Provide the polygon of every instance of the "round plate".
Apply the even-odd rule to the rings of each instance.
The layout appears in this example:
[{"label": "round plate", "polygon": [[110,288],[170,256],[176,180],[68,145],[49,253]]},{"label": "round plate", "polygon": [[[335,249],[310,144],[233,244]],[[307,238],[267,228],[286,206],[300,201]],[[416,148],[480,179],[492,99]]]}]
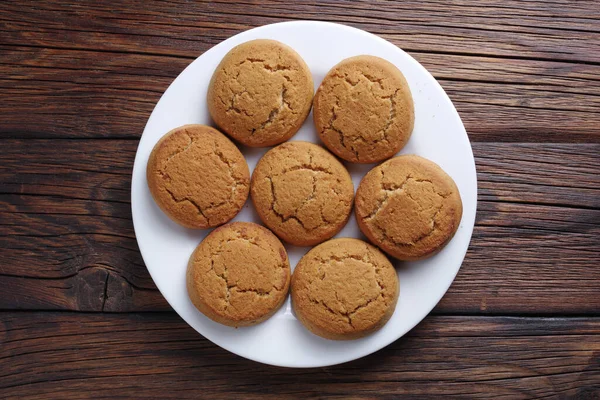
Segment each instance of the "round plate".
[{"label": "round plate", "polygon": [[[238,34],[207,51],[188,66],[168,88],[156,106],[147,123],[137,151],[132,178],[132,212],[136,236],[145,263],[157,287],[176,312],[190,325],[205,337],[221,347],[246,358],[273,365],[292,367],[321,367],[357,359],[380,349],[401,337],[423,319],[440,300],[456,276],[468,248],[475,220],[477,181],[474,161],[468,137],[458,114],[445,92],[433,77],[413,58],[392,44],[376,36],[357,29],[338,24],[309,21],[297,21],[263,26]],[[173,128],[189,123],[212,124],[206,105],[206,95],[209,81],[217,65],[229,50],[240,43],[257,38],[275,39],[289,45],[299,53],[311,69],[316,89],[329,69],[347,57],[364,54],[379,56],[393,63],[404,73],[413,95],[415,108],[415,123],[412,137],[401,153],[414,153],[436,162],[455,180],[462,197],[464,210],[462,220],[455,237],[443,250],[433,257],[417,262],[396,263],[400,284],[400,296],[395,312],[387,324],[379,331],[365,338],[352,341],[331,341],[315,336],[303,327],[293,314],[289,298],[281,309],[267,321],[252,327],[234,329],[215,323],[195,309],[188,297],[185,282],[188,257],[210,230],[190,230],[173,223],[155,204],[148,189],[145,174],[148,157],[159,138]],[[292,139],[320,143],[310,114],[300,130]],[[234,220],[261,223],[249,199],[243,209]],[[356,190],[362,177],[373,165],[346,164],[351,173]],[[353,216],[337,237],[357,237],[365,240]],[[242,148],[251,171],[267,149]],[[292,269],[309,248],[286,245]]]}]

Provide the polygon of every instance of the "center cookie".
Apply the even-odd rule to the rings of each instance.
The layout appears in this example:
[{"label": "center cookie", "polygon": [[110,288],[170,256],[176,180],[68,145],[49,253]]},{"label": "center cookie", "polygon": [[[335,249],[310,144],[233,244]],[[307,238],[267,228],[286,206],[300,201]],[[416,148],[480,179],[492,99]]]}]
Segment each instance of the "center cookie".
[{"label": "center cookie", "polygon": [[226,55],[216,69],[211,80],[207,96],[209,112],[217,125],[225,132],[243,144],[254,147],[272,146],[286,141],[296,133],[308,115],[311,105],[314,89],[312,76],[307,65],[293,49],[277,41],[264,39],[250,41],[236,46]]},{"label": "center cookie", "polygon": [[374,56],[356,56],[344,60],[330,70],[321,84],[315,96],[313,114],[316,128],[325,145],[338,156],[348,161],[362,163],[371,163],[383,160],[396,154],[407,142],[412,132],[414,121],[414,108],[410,89],[402,73],[390,62]]},{"label": "center cookie", "polygon": [[261,159],[253,172],[251,184],[251,195],[256,209],[263,222],[282,239],[294,245],[307,246],[319,243],[333,236],[343,228],[347,221],[351,212],[354,190],[350,175],[343,165],[331,154],[319,146],[306,142],[288,142],[268,151]]}]

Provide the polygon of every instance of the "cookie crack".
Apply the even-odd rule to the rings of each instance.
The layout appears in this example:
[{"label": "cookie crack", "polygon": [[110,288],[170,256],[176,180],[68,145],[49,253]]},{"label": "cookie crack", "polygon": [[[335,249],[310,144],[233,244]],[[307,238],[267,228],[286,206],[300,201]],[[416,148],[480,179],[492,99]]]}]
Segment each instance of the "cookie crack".
[{"label": "cookie crack", "polygon": [[359,81],[353,82],[349,77],[347,73],[345,73],[342,75],[338,72],[331,76],[341,79],[342,79],[352,87],[354,87],[358,85]]},{"label": "cookie crack", "polygon": [[329,175],[333,175],[333,172],[325,167],[317,165],[313,165],[314,157],[313,153],[309,149],[308,153],[309,157],[309,163],[300,163],[299,165],[295,165],[285,169],[281,172],[271,176],[280,176],[292,171],[302,170],[306,170],[316,172],[321,172],[325,173]]},{"label": "cookie crack", "polygon": [[259,297],[267,297],[271,296],[272,292],[275,291],[281,291],[274,286],[272,286],[271,290],[267,291],[256,289],[241,289],[236,285],[230,285],[232,286],[228,286],[228,290],[234,290],[239,293],[253,293],[257,295]]},{"label": "cookie crack", "polygon": [[324,210],[325,204],[320,204],[319,209],[321,220],[325,222],[325,224],[331,224],[337,221],[333,220],[329,220],[326,218]]},{"label": "cookie crack", "polygon": [[[335,114],[335,107],[339,108],[339,99],[336,97],[336,106],[332,108],[332,113],[333,115],[328,128],[336,132],[340,135],[340,142],[343,147],[355,153],[356,157],[358,161],[358,152],[355,150],[354,143],[361,142],[373,145],[377,144],[382,141],[389,142],[389,130],[396,119],[397,114],[396,112],[397,106],[396,99],[400,89],[396,89],[393,94],[386,96],[381,96],[380,99],[389,99],[390,105],[389,115],[382,129],[376,133],[381,133],[381,137],[373,140],[367,140],[361,135],[353,137],[345,137],[342,131],[333,127],[333,123],[337,117]],[[364,77],[368,81],[373,84],[379,84],[380,89],[384,90],[383,82],[384,78],[377,78],[364,72],[360,72],[360,76]],[[337,74],[332,76],[345,80],[351,87],[356,87],[360,81],[352,82],[349,78],[347,74],[342,75]],[[348,145],[344,142],[349,139],[353,144]]]},{"label": "cookie crack", "polygon": [[265,121],[260,124],[258,128],[251,128],[251,136],[255,134],[257,130],[262,130],[273,123],[273,122],[282,110],[288,103],[284,100],[287,90],[286,86],[282,86],[282,89],[280,93],[279,100],[279,105],[271,110],[268,117]]},{"label": "cookie crack", "polygon": [[226,299],[225,297],[226,304],[224,310],[225,312],[231,304],[230,301],[231,292],[230,291],[230,287],[227,278],[227,265],[224,264],[224,269],[222,274],[217,273],[217,272],[214,267],[214,258],[211,257],[211,269],[215,274],[217,277],[224,281],[226,289]]},{"label": "cookie crack", "polygon": [[364,303],[356,307],[354,310],[347,313],[347,318],[348,316],[351,326],[352,324],[352,319],[357,312],[364,308],[368,306],[372,303],[383,297],[383,295],[380,291],[377,296],[372,298],[368,300]]},{"label": "cookie crack", "polygon": [[[283,65],[279,64],[272,66],[268,64],[264,63],[263,68],[267,71],[274,73],[290,71],[296,71],[296,70],[288,66]],[[288,82],[292,82],[292,81],[291,77],[287,75],[282,73],[283,74],[277,74],[282,77]]]},{"label": "cookie crack", "polygon": [[[383,89],[383,78],[377,78],[361,71],[359,71],[360,76],[361,76],[371,83],[374,83],[378,84],[381,89]],[[355,82],[352,81],[347,73],[344,73],[344,75],[341,75],[340,73],[336,73],[332,76],[337,78],[342,79],[352,87],[355,87],[360,83],[360,79]]]},{"label": "cookie crack", "polygon": [[[380,282],[381,274],[380,276],[381,269],[377,267],[368,254],[361,257],[351,254],[347,254],[343,256],[330,255],[328,258],[323,258],[316,257],[314,258],[322,264],[326,265],[333,260],[340,262],[350,259],[358,260],[373,267],[375,272],[377,284],[379,288],[377,295],[358,305],[352,311],[335,311],[323,300],[318,300],[313,298],[309,295],[307,295],[308,299],[313,303],[324,307],[331,313],[335,315],[344,317],[351,328],[355,329],[353,322],[353,318],[357,312],[366,307],[377,300],[385,298],[383,292],[385,288]],[[336,299],[345,310],[345,306],[339,297],[337,291],[334,291],[334,295]],[[323,274],[320,280],[324,280],[325,272]]]},{"label": "cookie crack", "polygon": [[[236,241],[244,241],[258,247],[260,247],[258,243],[250,237],[246,237],[240,234],[239,236],[225,240],[215,252],[211,252],[210,259],[211,266],[210,270],[225,283],[226,291],[226,299],[225,297],[226,304],[224,311],[231,305],[230,298],[231,300],[231,293],[232,289],[239,293],[249,292],[253,292],[260,296],[268,297],[273,291],[281,291],[274,284],[271,290],[267,291],[263,291],[256,289],[240,289],[237,284],[231,285],[228,280],[228,268],[226,263],[223,263],[223,271],[220,275],[215,269],[214,262],[214,258],[222,254],[225,250],[224,246],[228,243]],[[285,268],[285,264],[281,264],[281,268]]]},{"label": "cookie crack", "polygon": [[[222,243],[225,244],[237,241],[244,241],[258,247],[260,247],[256,240],[256,238],[244,236],[240,234],[237,237],[229,238]],[[221,254],[224,250],[223,245],[221,245],[217,251],[217,252],[211,255],[215,256]]]},{"label": "cookie crack", "polygon": [[243,186],[244,185],[241,179],[236,178],[233,173],[233,169],[236,167],[237,163],[226,158],[222,151],[219,147],[216,141],[214,143],[214,152],[223,164],[224,163],[227,167],[228,173],[232,181],[234,182],[229,199],[223,201],[217,204],[211,204],[210,208],[214,208],[222,205],[232,201],[234,198],[239,186]]},{"label": "cookie crack", "polygon": [[383,99],[389,99],[390,103],[390,108],[388,117],[384,125],[385,126],[376,133],[381,133],[381,137],[371,140],[367,140],[361,135],[354,137],[349,138],[353,143],[360,142],[368,144],[375,145],[383,141],[389,143],[389,129],[393,124],[396,118],[396,101],[397,93],[401,90],[397,88],[394,93],[389,96],[380,97]]},{"label": "cookie crack", "polygon": [[[382,284],[379,279],[376,279],[377,283],[382,293],[384,292],[385,286],[383,285]],[[375,273],[378,278],[381,278],[381,268],[377,268],[377,266],[375,266]]]},{"label": "cookie crack", "polygon": [[[432,180],[415,178],[409,175],[406,178],[399,186],[392,186],[386,189],[383,184],[383,180],[385,173],[382,168],[381,173],[381,190],[385,193],[383,198],[378,203],[373,211],[362,219],[366,222],[372,221],[388,202],[392,194],[404,191],[404,186],[411,180],[417,182],[426,182],[433,185]],[[430,236],[435,232],[437,227],[436,222],[436,218],[443,208],[444,204],[442,203],[433,215],[432,218],[432,226],[429,231],[421,235],[416,239],[410,242],[403,242],[396,240],[391,237],[380,227],[374,224],[369,224],[373,227],[382,235],[385,240],[397,246],[412,246]],[[450,196],[453,193],[442,193],[434,190],[434,193],[444,199]],[[416,201],[407,191],[407,196]]]},{"label": "cookie crack", "polygon": [[227,113],[233,111],[237,113],[238,114],[242,114],[242,113],[249,117],[251,117],[255,114],[251,114],[249,113],[244,109],[237,108],[235,104],[237,97],[249,92],[247,90],[243,90],[242,92],[237,93],[233,93],[232,97],[230,101],[230,104],[226,104],[223,100],[224,99],[220,98],[222,102],[224,105],[228,106],[227,110],[226,111]]},{"label": "cookie crack", "polygon": [[312,174],[312,190],[310,194],[302,203],[296,210],[295,214],[296,214],[307,204],[312,200],[313,200],[317,190],[316,183],[317,183],[316,174]]},{"label": "cookie crack", "polygon": [[382,140],[389,142],[388,135],[389,128],[390,128],[396,118],[396,100],[397,94],[400,89],[396,89],[396,90],[393,94],[389,96],[390,104],[390,109],[388,118],[384,127],[381,132],[382,132],[383,136],[381,139],[373,141],[375,143]]},{"label": "cookie crack", "polygon": [[195,142],[193,138],[184,130],[185,133],[189,140],[189,142],[183,149],[179,149],[170,154],[165,161],[164,166],[162,169],[158,170],[159,175],[161,175],[161,177],[165,177],[167,175],[166,172],[168,164],[176,155],[181,154],[188,150]]},{"label": "cookie crack", "polygon": [[392,237],[387,234],[383,229],[376,225],[372,224],[370,225],[373,227],[382,235],[383,239],[397,246],[404,247],[413,246],[418,243],[430,236],[434,234],[437,229],[436,217],[442,210],[445,204],[442,204],[436,211],[432,217],[432,225],[431,229],[427,232],[421,235],[414,240],[409,242],[404,242],[396,240]]},{"label": "cookie crack", "polygon": [[299,164],[301,165],[293,166],[284,170],[279,174],[273,176],[280,176],[284,174],[289,172],[301,170],[305,170],[315,172],[320,172],[325,173],[329,175],[333,175],[333,173],[329,170],[323,167],[304,164]]},{"label": "cookie crack", "polygon": [[275,187],[272,178],[268,176],[266,179],[268,179],[270,183],[271,187],[272,199],[270,208],[277,217],[284,223],[290,220],[294,220],[298,222],[302,227],[306,231],[311,231],[311,229],[308,229],[302,221],[294,214],[290,216],[286,217],[282,214],[276,210],[275,206],[277,201],[275,193]]},{"label": "cookie crack", "polygon": [[[293,68],[282,64],[269,65],[265,59],[255,58],[249,57],[236,64],[236,68],[246,63],[257,63],[261,65],[264,70],[270,73],[276,74],[282,77],[288,82],[292,82],[292,78],[288,75],[280,72],[297,71]],[[251,131],[251,135],[255,133],[258,130],[263,129],[273,121],[284,106],[288,108],[293,114],[297,114],[286,97],[287,88],[283,86],[280,96],[280,105],[272,110],[266,120],[257,128],[253,128]],[[245,89],[240,92],[234,92],[228,105],[220,96],[219,98],[223,104],[227,107],[226,112],[235,112],[239,114],[243,114],[249,117],[255,116],[246,110],[238,107],[235,104],[237,97],[247,93],[252,98],[251,94]],[[224,69],[223,71],[225,75],[234,79],[240,86],[244,86],[239,80],[239,76],[241,72],[239,69],[235,75],[230,74]]]},{"label": "cookie crack", "polygon": [[[220,101],[226,106],[228,107],[225,112],[228,113],[232,111],[236,112],[238,114],[243,114],[251,118],[254,114],[249,113],[247,110],[236,107],[235,103],[238,97],[244,94],[248,94],[252,98],[253,98],[252,94],[248,90],[244,89],[240,92],[236,92],[232,90],[233,93],[229,105],[219,96]],[[239,79],[240,71],[238,70],[236,75],[232,78],[241,86],[243,86]],[[232,77],[225,70],[223,70],[228,77]]]},{"label": "cookie crack", "polygon": [[167,188],[165,187],[166,192],[171,196],[172,200],[176,203],[188,202],[195,207],[200,215],[207,220],[208,223],[210,223],[210,218],[205,215],[204,211],[193,199],[186,197],[185,197],[181,199],[177,199],[173,192]]},{"label": "cookie crack", "polygon": [[292,114],[296,114],[298,113],[294,111],[292,106],[287,98],[287,88],[284,86],[282,86],[281,99],[282,104],[282,108],[285,106]]},{"label": "cookie crack", "polygon": [[347,313],[343,312],[339,312],[332,309],[326,302],[322,300],[318,300],[308,295],[307,297],[310,302],[316,305],[320,305],[321,306],[330,313],[338,317],[344,317],[347,323],[354,329],[354,327],[350,318]]},{"label": "cookie crack", "polygon": [[[279,173],[265,177],[269,180],[271,187],[271,192],[273,197],[271,203],[271,208],[281,221],[285,222],[290,219],[296,219],[301,226],[307,231],[309,232],[324,226],[321,224],[311,229],[307,228],[297,215],[303,207],[316,197],[317,189],[318,173],[323,173],[329,175],[333,175],[332,171],[324,167],[313,164],[314,155],[309,151],[309,160],[308,164],[304,163],[290,167]],[[277,200],[275,196],[275,185],[272,179],[293,171],[308,171],[312,172],[311,176],[312,180],[312,190],[308,197],[299,205],[293,215],[287,217],[277,211],[275,208]],[[323,209],[324,205],[320,205],[319,208],[321,219],[325,224],[333,223],[325,218]],[[341,194],[335,191],[333,192],[339,197]]]},{"label": "cookie crack", "polygon": [[383,78],[376,78],[363,72],[360,72],[361,75],[366,79],[372,83],[377,83],[382,90],[383,88],[383,82],[382,84]]},{"label": "cookie crack", "polygon": [[[318,173],[324,173],[332,175],[332,172],[321,167],[308,165],[301,165],[299,166],[291,167],[280,174],[266,177],[269,181],[271,186],[272,199],[271,204],[271,209],[276,216],[284,223],[291,219],[296,220],[306,232],[311,232],[322,227],[322,224],[312,228],[308,228],[302,220],[297,216],[298,212],[312,200],[314,200],[317,190]],[[288,172],[302,170],[312,171],[312,190],[308,197],[302,201],[302,203],[298,206],[293,214],[287,217],[275,209],[277,200],[275,193],[275,186],[273,180],[274,177],[280,176]],[[323,206],[322,204],[319,208],[322,221],[326,224],[331,224],[332,222],[327,220],[324,216]],[[338,195],[338,192],[333,191]]]},{"label": "cookie crack", "polygon": [[[241,179],[236,179],[233,175],[233,169],[236,165],[236,163],[228,160],[219,148],[217,143],[215,141],[214,144],[213,152],[227,167],[228,172],[231,179],[234,183],[229,198],[218,203],[212,203],[207,207],[202,207],[191,198],[189,197],[178,199],[172,191],[166,187],[165,188],[175,203],[180,203],[186,201],[192,204],[205,219],[210,223],[210,218],[204,213],[210,210],[217,208],[231,202],[234,198],[239,186],[243,186],[244,185]],[[171,155],[167,160],[168,161],[176,155],[184,152],[191,147],[194,141],[190,136],[190,143],[183,149]],[[162,171],[158,171],[163,178],[166,174],[166,167]]]},{"label": "cookie crack", "polygon": [[[410,175],[408,175],[404,181],[398,186],[393,185],[386,189],[381,181],[381,191],[384,192],[384,196],[378,203],[375,208],[370,214],[363,218],[366,221],[373,219],[378,213],[387,203],[391,195],[395,193],[402,192],[406,183],[410,181],[419,182],[425,182],[429,183],[433,185],[432,180],[415,178]],[[434,193],[444,199],[449,197],[453,193],[442,193],[434,190]],[[407,196],[416,201],[408,191]],[[381,170],[382,180],[383,182],[384,174],[385,174],[383,170]]]},{"label": "cookie crack", "polygon": [[356,160],[359,160],[359,154],[357,150],[352,146],[347,146],[345,142],[345,135],[343,131],[338,128],[334,126],[334,122],[337,120],[337,116],[336,109],[339,108],[339,99],[336,95],[336,100],[335,105],[331,109],[332,116],[329,121],[329,125],[325,128],[337,133],[339,137],[340,144],[347,150],[351,151],[355,156]]},{"label": "cookie crack", "polygon": [[[284,71],[295,71],[295,69],[289,66],[278,63],[274,65],[267,64],[267,60],[263,59],[249,57],[236,64],[238,67],[246,63],[258,64],[262,64],[262,68],[267,71],[274,73]],[[285,78],[289,80],[290,78],[286,76],[282,75]]]},{"label": "cookie crack", "polygon": [[[383,182],[381,182],[381,191],[384,192],[384,196],[378,203],[370,214],[362,219],[367,222],[371,220],[376,217],[381,210],[388,202],[391,194],[403,191],[406,184],[409,180],[413,179],[409,174],[404,181],[398,186],[387,189],[383,187]],[[381,180],[383,181],[385,172],[384,174],[383,168],[381,171]]]},{"label": "cookie crack", "polygon": [[336,255],[331,255],[327,258],[314,257],[316,261],[318,261],[323,264],[326,264],[332,260],[340,262],[342,262],[348,259],[352,259],[356,260],[373,265],[370,261],[366,256],[362,257],[360,257],[353,255],[347,254],[341,257]]},{"label": "cookie crack", "polygon": [[235,65],[240,66],[248,62],[251,63],[263,63],[267,60],[256,58],[248,57]]},{"label": "cookie crack", "polygon": [[285,71],[289,71],[293,70],[291,67],[279,64],[277,64],[273,66],[270,65],[265,63],[263,66],[266,70],[273,72]]}]

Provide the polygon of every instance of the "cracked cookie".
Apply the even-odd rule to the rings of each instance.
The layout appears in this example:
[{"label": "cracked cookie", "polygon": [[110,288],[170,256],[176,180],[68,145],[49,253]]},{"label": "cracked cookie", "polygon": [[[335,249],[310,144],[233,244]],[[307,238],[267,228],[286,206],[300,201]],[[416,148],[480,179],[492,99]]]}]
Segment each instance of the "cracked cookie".
[{"label": "cracked cookie", "polygon": [[412,96],[405,78],[398,68],[386,60],[377,57],[364,55],[345,59],[329,71],[318,89],[314,99],[313,116],[317,132],[327,147],[336,155],[348,161],[360,163],[371,163],[381,161],[394,155],[408,142],[414,126],[414,109]]},{"label": "cracked cookie", "polygon": [[291,288],[292,305],[298,319],[312,332],[327,339],[339,340],[356,339],[367,335],[383,327],[393,314],[398,298],[399,284],[396,272],[389,260],[375,247],[358,239],[348,238],[341,238],[328,241],[312,249],[300,260],[294,271]]},{"label": "cracked cookie", "polygon": [[270,150],[261,158],[252,175],[251,188],[251,196],[256,209],[262,221],[279,237],[289,243],[302,246],[314,245],[332,237],[342,229],[351,214],[354,189],[350,175],[344,166],[331,154],[320,146],[307,142],[295,141],[282,144]]},{"label": "cracked cookie", "polygon": [[264,147],[279,144],[291,138],[300,128],[310,111],[314,90],[312,76],[308,67],[302,58],[290,47],[274,40],[258,39],[235,46],[223,59],[216,69],[210,82],[207,99],[209,111],[216,124],[226,133],[243,144],[253,147]]},{"label": "cracked cookie", "polygon": [[462,202],[456,183],[436,163],[415,155],[403,155],[387,161],[369,171],[362,180],[357,191],[355,209],[358,224],[361,230],[372,242],[390,255],[401,260],[416,260],[428,257],[434,254],[446,245],[454,235],[462,218]]},{"label": "cracked cookie", "polygon": [[280,308],[287,296],[290,282],[290,270],[289,261],[284,246],[269,230],[257,224],[246,222],[234,222],[215,229],[200,243],[190,258],[187,271],[186,282],[189,297],[196,308],[209,318],[219,323],[234,327],[254,325],[268,319]]},{"label": "cracked cookie", "polygon": [[249,189],[249,170],[243,155],[229,139],[214,128],[203,125],[185,125],[169,131],[155,146],[149,158],[147,169],[147,180],[150,191],[156,203],[172,220],[186,227],[201,229],[220,225],[230,220],[240,211],[248,197]]}]

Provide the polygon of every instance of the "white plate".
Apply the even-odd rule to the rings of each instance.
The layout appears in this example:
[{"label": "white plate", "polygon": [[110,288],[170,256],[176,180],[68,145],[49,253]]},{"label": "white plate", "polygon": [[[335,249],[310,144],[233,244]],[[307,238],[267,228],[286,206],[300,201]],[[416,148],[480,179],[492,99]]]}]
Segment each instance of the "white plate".
[{"label": "white plate", "polygon": [[[353,360],[377,351],[401,337],[423,319],[440,300],[456,276],[468,248],[475,220],[477,181],[474,161],[468,137],[458,114],[442,87],[416,60],[392,44],[374,35],[344,25],[310,21],[300,21],[267,25],[238,34],[207,51],[188,66],[168,88],[156,106],[147,123],[137,151],[132,178],[132,212],[136,236],[145,263],[158,289],[178,314],[203,336],[225,349],[252,360],[273,365],[292,367],[321,367]],[[338,342],[319,338],[305,329],[292,313],[289,297],[281,309],[269,320],[253,327],[235,329],[215,323],[196,310],[187,296],[185,281],[186,264],[191,253],[209,231],[185,229],[172,222],[154,203],[147,186],[145,175],[147,160],[154,145],[166,132],[178,126],[193,123],[212,124],[205,101],[209,81],[214,70],[225,54],[236,45],[256,38],[271,38],[290,45],[302,56],[312,71],[316,89],[329,69],[341,60],[354,55],[369,54],[384,58],[395,64],[405,75],[413,95],[416,115],[412,137],[401,153],[414,153],[438,163],[455,181],[461,193],[464,209],[462,221],[453,240],[437,255],[424,261],[397,263],[400,286],[399,302],[392,318],[381,330],[363,339]],[[319,142],[313,123],[311,114],[293,140]],[[267,149],[242,148],[251,171]],[[352,175],[356,189],[362,177],[373,165],[346,164]],[[249,199],[235,220],[260,222]],[[337,237],[358,237],[364,240],[353,216]],[[309,248],[286,246],[292,268]]]}]

